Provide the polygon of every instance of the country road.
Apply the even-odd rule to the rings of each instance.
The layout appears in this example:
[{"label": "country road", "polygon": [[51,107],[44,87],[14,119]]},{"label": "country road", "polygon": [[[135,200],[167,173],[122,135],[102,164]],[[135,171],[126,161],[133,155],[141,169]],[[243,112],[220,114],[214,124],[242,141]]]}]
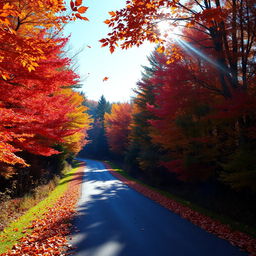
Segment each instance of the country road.
[{"label": "country road", "polygon": [[186,220],[173,213],[142,195],[125,185],[110,174],[101,162],[90,160],[85,160],[86,164],[84,178],[82,186],[82,194],[78,206],[78,215],[73,222],[79,231],[72,234],[71,244],[77,248],[72,255],[81,256],[223,256],[242,256],[247,254],[234,247],[227,242],[197,227]]}]

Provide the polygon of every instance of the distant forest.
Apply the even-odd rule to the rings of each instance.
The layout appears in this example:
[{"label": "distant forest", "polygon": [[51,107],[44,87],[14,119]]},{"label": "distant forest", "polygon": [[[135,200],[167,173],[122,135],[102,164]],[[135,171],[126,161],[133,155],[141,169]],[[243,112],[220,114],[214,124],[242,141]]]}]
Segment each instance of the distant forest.
[{"label": "distant forest", "polygon": [[[206,87],[202,87],[200,81],[205,79],[205,83],[213,84],[217,87],[216,75],[211,66],[201,62],[201,71],[191,70],[192,61],[188,57],[168,63],[167,58],[164,54],[156,50],[149,57],[149,66],[145,66],[141,79],[137,84],[136,96],[131,99],[131,103],[110,103],[102,96],[98,102],[86,100],[85,104],[93,120],[92,128],[88,133],[89,142],[79,154],[80,157],[84,157],[105,160],[110,159],[120,165],[131,175],[197,204],[250,226],[255,226],[254,217],[256,213],[255,201],[256,183],[256,158],[254,157],[256,148],[255,131],[255,96],[253,92],[249,94],[242,91],[234,92],[233,98],[227,98]],[[199,77],[195,81],[195,74]]]}]

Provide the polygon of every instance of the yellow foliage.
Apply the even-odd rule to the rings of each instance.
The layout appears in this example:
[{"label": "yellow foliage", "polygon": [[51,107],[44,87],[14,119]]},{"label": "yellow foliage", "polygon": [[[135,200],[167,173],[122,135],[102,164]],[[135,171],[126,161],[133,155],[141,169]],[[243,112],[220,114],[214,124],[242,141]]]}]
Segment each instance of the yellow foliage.
[{"label": "yellow foliage", "polygon": [[[43,0],[39,1],[23,0],[0,0],[0,34],[1,48],[0,53],[1,57],[0,68],[0,77],[2,76],[5,80],[9,79],[7,74],[11,75],[4,64],[10,62],[20,63],[20,65],[30,71],[33,71],[38,66],[38,62],[44,59],[48,49],[56,43],[52,39],[54,34],[57,34],[62,28],[64,23],[71,20],[76,20],[75,16],[65,14],[65,1],[61,0]],[[80,6],[80,11],[81,9],[84,13],[88,8]],[[79,19],[86,19],[80,15],[81,18]],[[77,9],[72,10],[74,13]]]},{"label": "yellow foliage", "polygon": [[72,108],[72,110],[68,115],[69,121],[66,127],[65,128],[69,130],[75,130],[76,132],[64,138],[64,147],[70,152],[77,154],[87,142],[86,139],[87,135],[86,131],[91,127],[92,120],[88,114],[86,113],[87,107],[83,106],[82,104],[84,100],[83,96],[69,88],[66,88],[61,91],[61,93],[66,95],[68,99],[69,104]]}]

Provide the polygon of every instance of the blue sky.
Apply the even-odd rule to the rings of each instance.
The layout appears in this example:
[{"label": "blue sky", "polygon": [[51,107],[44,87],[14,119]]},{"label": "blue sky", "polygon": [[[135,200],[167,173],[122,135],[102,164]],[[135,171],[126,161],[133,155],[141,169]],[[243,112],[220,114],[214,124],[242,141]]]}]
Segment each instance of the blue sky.
[{"label": "blue sky", "polygon": [[[125,0],[84,0],[83,6],[84,5],[89,7],[86,16],[90,21],[77,21],[67,25],[64,30],[64,35],[71,35],[69,46],[72,50],[70,51],[76,54],[81,48],[85,49],[77,56],[77,62],[79,66],[78,71],[80,75],[83,86],[82,89],[85,93],[88,99],[98,100],[102,94],[111,102],[128,102],[132,93],[132,88],[136,88],[136,83],[141,77],[142,65],[148,65],[147,57],[154,48],[154,44],[145,43],[142,47],[125,50],[117,49],[112,55],[107,47],[101,48],[99,40],[106,36],[109,31],[108,26],[102,22],[109,17],[108,11],[114,11],[125,6]],[[109,77],[109,81],[103,82],[103,77]],[[92,48],[87,48],[88,44]]]}]

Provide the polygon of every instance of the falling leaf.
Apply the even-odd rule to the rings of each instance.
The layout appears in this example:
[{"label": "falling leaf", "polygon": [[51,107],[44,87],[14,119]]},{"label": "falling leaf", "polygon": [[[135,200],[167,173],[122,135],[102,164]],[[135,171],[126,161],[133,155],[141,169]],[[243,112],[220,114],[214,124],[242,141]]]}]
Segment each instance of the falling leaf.
[{"label": "falling leaf", "polygon": [[106,24],[108,24],[112,21],[108,20],[105,20],[104,23]]}]

